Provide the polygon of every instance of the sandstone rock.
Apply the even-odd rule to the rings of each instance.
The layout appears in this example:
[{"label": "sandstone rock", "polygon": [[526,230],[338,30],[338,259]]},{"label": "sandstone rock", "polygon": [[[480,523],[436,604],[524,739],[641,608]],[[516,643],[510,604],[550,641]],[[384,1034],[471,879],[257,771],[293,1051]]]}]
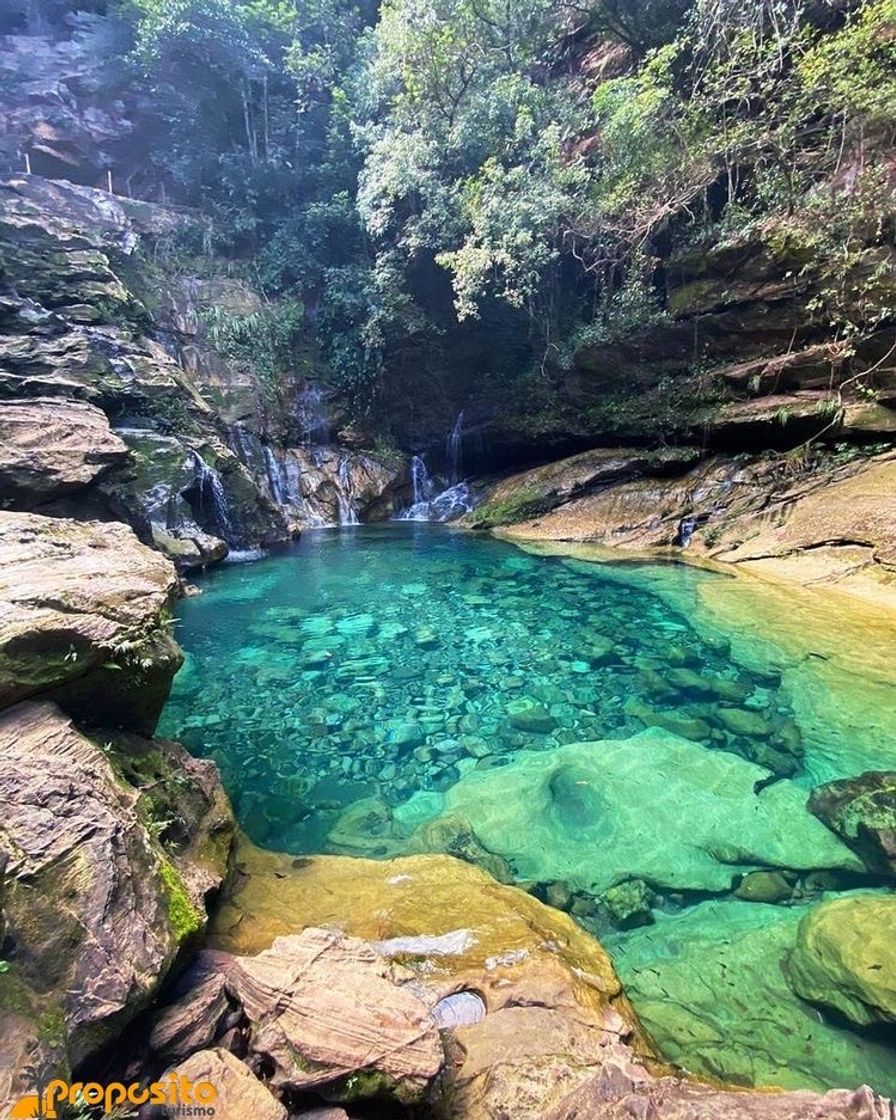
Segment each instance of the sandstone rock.
[{"label": "sandstone rock", "polygon": [[615,924],[624,929],[650,924],[653,920],[651,909],[652,896],[648,886],[643,880],[630,880],[610,888],[602,893],[600,898]]},{"label": "sandstone rock", "polygon": [[732,708],[718,707],[715,712],[717,719],[727,730],[736,735],[742,735],[754,738],[763,738],[771,735],[771,728],[767,720],[758,712],[742,708]]},{"label": "sandstone rock", "polygon": [[379,1095],[404,1103],[418,1102],[440,1070],[445,1056],[428,1005],[405,986],[413,974],[387,962],[363,942],[332,932],[310,928],[299,934],[277,938],[269,949],[253,957],[237,958],[227,973],[227,988],[242,1006],[251,1023],[250,1053],[272,1068],[271,1085],[279,1092],[326,1088],[326,1094],[337,1101]]},{"label": "sandstone rock", "polygon": [[896,772],[867,772],[857,777],[844,779],[826,784],[813,790],[809,800],[809,809],[858,853],[870,869],[876,872],[896,875]]},{"label": "sandstone rock", "polygon": [[505,711],[512,726],[522,731],[535,734],[547,734],[556,727],[556,721],[547,710],[530,697],[522,697],[511,701],[505,705]]},{"label": "sandstone rock", "polygon": [[[211,938],[221,949],[246,953],[266,947],[274,937],[314,924],[336,924],[350,934],[374,941],[377,952],[400,959],[415,978],[415,988],[427,1002],[475,991],[487,1013],[470,1025],[448,1027],[444,1035],[448,1059],[438,1086],[421,1107],[442,1120],[544,1120],[548,1115],[577,1120],[655,1115],[674,1120],[811,1120],[890,1120],[889,1104],[865,1090],[830,1095],[729,1092],[649,1072],[643,1060],[649,1053],[603,948],[568,918],[519,890],[497,884],[473,867],[442,856],[417,856],[387,862],[326,857],[298,860],[241,845],[235,890],[216,919]],[[847,1085],[868,1078],[882,1082],[893,1073],[891,1056],[881,1047],[857,1047],[791,999],[777,963],[789,940],[784,936],[759,953],[755,972],[736,973],[738,985],[727,998],[725,986],[716,987],[713,966],[700,959],[698,979],[670,989],[674,1001],[682,989],[700,1007],[689,1021],[694,1027],[693,1048],[681,1053],[689,1067],[701,1053],[711,1067],[717,1047],[737,1026],[724,1016],[736,1015],[768,1043],[768,1052],[753,1041],[744,1048],[742,1081],[822,1085],[835,1069]],[[718,920],[708,914],[703,935],[722,957],[723,978],[740,950],[741,938],[718,945]],[[752,918],[771,916],[794,935],[797,918],[785,911],[728,902]],[[669,962],[691,955],[694,939],[685,931],[668,943]],[[760,981],[773,987],[746,1017],[738,992],[761,990]],[[660,991],[669,975],[665,961],[650,966],[661,973],[659,1002],[669,1013],[687,1013]],[[718,1015],[718,1028],[700,1027],[699,1015]],[[656,925],[628,936],[661,935]]]},{"label": "sandstone rock", "polygon": [[31,400],[7,400],[0,409],[0,497],[15,506],[38,505],[89,485],[103,472],[127,457],[127,446],[110,430],[108,420],[100,410],[86,403],[38,398]]},{"label": "sandstone rock", "polygon": [[129,528],[119,524],[83,523],[22,513],[0,512],[0,707],[37,695],[52,695],[66,710],[107,726],[121,725],[151,733],[182,657],[162,624],[162,617],[174,597],[177,577],[169,561],[139,543]]},{"label": "sandstone rock", "polygon": [[655,1120],[807,1120],[891,1120],[892,1104],[864,1087],[854,1091],[834,1090],[822,1096],[807,1092],[773,1093],[750,1093],[721,1090],[671,1077],[652,1078],[630,1062],[618,1058],[607,1063],[601,1073],[576,1090],[561,1105],[547,1113],[543,1120],[629,1120],[635,1116]]},{"label": "sandstone rock", "polygon": [[[187,1078],[193,1087],[201,1083],[207,1083],[214,1087],[216,1093],[211,1105],[217,1120],[286,1120],[287,1110],[243,1062],[224,1049],[199,1050],[171,1071],[180,1077]],[[178,1115],[177,1109],[165,1108],[164,1115],[174,1118]]]},{"label": "sandstone rock", "polygon": [[661,727],[678,736],[699,742],[711,739],[712,729],[708,721],[674,710],[664,710],[652,708],[633,694],[626,699],[623,708],[625,713],[637,719],[647,727]]},{"label": "sandstone rock", "polygon": [[[180,983],[179,987],[189,984],[185,994],[175,1002],[165,1007],[155,1019],[148,1042],[154,1054],[165,1061],[180,1061],[215,1042],[221,1021],[229,1007],[223,974],[214,970],[205,975],[200,971],[198,979],[189,973]],[[195,964],[191,972],[195,972]]]},{"label": "sandstone rock", "polygon": [[10,971],[0,976],[0,1008],[15,994],[15,1004],[31,1022],[32,1035],[64,1062],[75,1064],[109,1040],[149,1001],[167,972],[181,944],[201,927],[204,916],[189,897],[180,873],[148,831],[136,809],[134,789],[125,784],[104,752],[80,734],[51,704],[23,703],[0,714],[0,848],[8,857],[4,905]]},{"label": "sandstone rock", "polygon": [[810,911],[801,922],[795,947],[788,960],[787,974],[795,991],[809,1002],[834,1009],[861,1026],[896,1022],[896,941],[893,936],[896,913],[896,898],[888,895],[844,896],[821,904]]}]

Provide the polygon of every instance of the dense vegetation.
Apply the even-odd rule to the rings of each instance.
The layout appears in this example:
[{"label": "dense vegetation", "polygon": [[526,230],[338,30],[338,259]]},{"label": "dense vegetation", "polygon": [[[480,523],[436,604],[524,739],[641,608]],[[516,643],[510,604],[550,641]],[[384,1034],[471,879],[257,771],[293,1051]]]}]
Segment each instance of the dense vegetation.
[{"label": "dense vegetation", "polygon": [[822,274],[814,312],[845,340],[884,319],[893,300],[875,286],[875,247],[892,237],[892,148],[896,133],[896,0],[394,0],[112,0],[92,30],[119,61],[107,71],[110,86],[128,81],[151,89],[150,160],[156,191],[214,213],[217,249],[247,261],[266,295],[284,310],[284,323],[267,331],[285,353],[313,334],[327,378],[350,389],[355,408],[400,417],[405,430],[433,428],[462,400],[476,394],[540,409],[580,348],[625,337],[667,316],[662,270],[674,252],[758,230]]}]

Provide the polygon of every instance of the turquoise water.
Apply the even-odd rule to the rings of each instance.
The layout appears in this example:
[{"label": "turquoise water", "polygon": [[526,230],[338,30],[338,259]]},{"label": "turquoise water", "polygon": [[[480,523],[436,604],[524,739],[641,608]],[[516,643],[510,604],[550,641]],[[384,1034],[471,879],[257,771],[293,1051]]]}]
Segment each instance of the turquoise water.
[{"label": "turquoise water", "polygon": [[[773,678],[757,678],[731,663],[724,642],[711,647],[651,592],[600,579],[593,566],[527,556],[513,546],[427,525],[310,532],[290,551],[249,565],[235,565],[210,572],[202,581],[202,596],[182,602],[177,636],[188,653],[188,665],[178,678],[160,730],[183,741],[193,752],[215,758],[247,831],[258,843],[298,852],[327,850],[327,835],[345,803],[374,795],[394,805],[417,790],[445,790],[469,767],[498,764],[518,750],[549,750],[565,743],[630,735],[652,721],[665,721],[712,747],[731,750],[788,774],[799,770],[801,745],[790,711]],[[682,583],[722,577],[679,566]],[[730,728],[744,720],[749,736]],[[659,677],[671,667],[674,685]]]},{"label": "turquoise water", "polygon": [[[896,1092],[896,1053],[890,1040],[844,1029],[790,992],[783,967],[804,912],[834,891],[878,888],[852,853],[806,810],[809,754],[781,674],[736,663],[726,639],[690,616],[702,582],[728,578],[683,565],[602,565],[528,555],[511,545],[427,524],[307,532],[290,550],[253,563],[214,569],[201,579],[202,595],[180,603],[177,637],[188,654],[158,730],[217,762],[243,828],[261,846],[297,853],[333,852],[382,858],[417,851],[448,851],[529,888],[600,936],[613,954],[632,1000],[664,1055],[693,1071],[747,1083],[818,1088],[867,1083],[884,1092]],[[776,906],[732,897],[744,873],[778,868],[784,881]],[[844,754],[844,737],[831,734],[829,747]],[[851,762],[867,769],[850,738]]]}]

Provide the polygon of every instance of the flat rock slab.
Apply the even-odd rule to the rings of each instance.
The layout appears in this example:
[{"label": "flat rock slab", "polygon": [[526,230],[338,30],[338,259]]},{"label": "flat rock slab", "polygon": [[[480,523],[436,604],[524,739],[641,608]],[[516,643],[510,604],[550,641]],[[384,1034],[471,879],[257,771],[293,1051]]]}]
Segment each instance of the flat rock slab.
[{"label": "flat rock slab", "polygon": [[[851,1087],[867,1083],[892,1096],[896,1091],[896,1058],[882,1041],[856,1034],[794,997],[783,968],[796,943],[800,919],[812,910],[806,906],[772,906],[727,899],[706,901],[675,915],[659,914],[656,923],[629,933],[618,946],[617,965],[626,991],[651,1038],[671,1063],[701,1076],[790,1090],[811,1089],[824,1092],[834,1084]],[[858,902],[858,896],[849,896],[845,902]]]},{"label": "flat rock slab", "polygon": [[405,986],[413,974],[383,959],[366,943],[334,932],[310,928],[300,934],[277,938],[270,949],[253,957],[237,958],[227,972],[227,990],[242,1006],[251,1023],[250,1053],[274,1070],[270,1085],[278,1092],[327,1086],[327,1097],[336,1100],[351,1100],[358,1096],[385,1095],[406,1104],[420,1099],[441,1068],[445,1056],[428,1002]]},{"label": "flat rock slab", "polygon": [[466,818],[484,847],[512,862],[521,879],[543,882],[563,880],[577,889],[598,893],[626,879],[639,878],[670,889],[728,891],[736,874],[755,867],[863,869],[859,859],[807,810],[805,791],[785,779],[755,793],[754,788],[769,772],[731,753],[708,749],[659,729],[650,729],[628,739],[575,744],[548,752],[521,752],[508,766],[469,773],[445,793],[444,812]]},{"label": "flat rock slab", "polygon": [[[24,513],[0,512],[0,707],[70,685],[112,661],[118,666],[101,699],[96,689],[86,699],[92,719],[102,714],[102,698],[118,708],[109,723],[127,723],[132,715],[136,730],[151,730],[172,677],[182,658],[160,623],[162,612],[172,601],[177,583],[175,569],[167,559],[141,544],[129,528],[119,523],[79,522]],[[139,694],[132,713],[116,698],[130,689]]]},{"label": "flat rock slab", "polygon": [[817,1120],[893,1120],[892,1102],[879,1097],[865,1086],[855,1091],[836,1090],[821,1096],[806,1092],[779,1093],[755,1093],[720,1090],[674,1078],[652,1079],[636,1067],[618,1061],[606,1066],[600,1073],[578,1089],[564,1102],[545,1116],[544,1120],[629,1120],[636,1117],[652,1120]]},{"label": "flat rock slab", "polygon": [[14,505],[39,505],[89,485],[113,465],[123,462],[129,453],[126,444],[112,432],[105,414],[97,408],[85,402],[40,398],[5,401],[0,409],[0,498]]}]

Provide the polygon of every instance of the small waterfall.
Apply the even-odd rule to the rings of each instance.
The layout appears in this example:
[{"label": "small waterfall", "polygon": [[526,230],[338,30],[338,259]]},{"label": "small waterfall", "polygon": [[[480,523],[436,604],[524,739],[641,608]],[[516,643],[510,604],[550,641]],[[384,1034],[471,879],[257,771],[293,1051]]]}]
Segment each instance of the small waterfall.
[{"label": "small waterfall", "polygon": [[197,489],[200,516],[210,517],[219,534],[226,539],[233,537],[233,527],[224,487],[219,473],[205,461],[197,450],[192,451],[195,484]]},{"label": "small waterfall", "polygon": [[435,481],[429,474],[422,456],[415,455],[411,461],[410,469],[412,489],[412,505],[396,514],[394,520],[409,521],[427,521],[444,522],[471,511],[473,507],[469,489],[466,483],[461,481],[438,493]]},{"label": "small waterfall", "polygon": [[454,426],[448,436],[446,443],[446,461],[448,469],[449,481],[452,485],[460,483],[462,474],[464,409],[457,414]]},{"label": "small waterfall", "polygon": [[323,406],[324,392],[320,386],[310,382],[299,394],[297,400],[297,415],[302,443],[307,446],[324,445],[328,443],[329,435],[326,414]]},{"label": "small waterfall", "polygon": [[353,490],[353,482],[351,470],[351,456],[341,452],[337,470],[337,485],[336,489],[338,505],[339,525],[360,525],[355,497]]}]

